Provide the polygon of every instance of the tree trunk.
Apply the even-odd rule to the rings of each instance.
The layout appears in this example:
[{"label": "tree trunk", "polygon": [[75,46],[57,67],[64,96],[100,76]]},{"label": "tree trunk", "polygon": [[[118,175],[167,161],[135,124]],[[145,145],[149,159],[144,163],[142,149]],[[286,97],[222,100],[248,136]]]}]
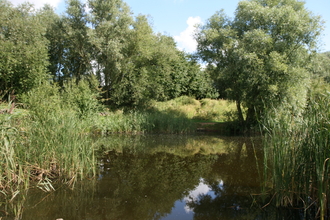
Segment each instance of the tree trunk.
[{"label": "tree trunk", "polygon": [[244,125],[244,118],[241,107],[241,102],[240,101],[236,101],[236,105],[238,114],[239,123],[243,125]]},{"label": "tree trunk", "polygon": [[248,108],[246,119],[246,126],[249,127],[256,124],[257,121],[256,116],[255,108],[253,107],[249,107],[251,108]]}]

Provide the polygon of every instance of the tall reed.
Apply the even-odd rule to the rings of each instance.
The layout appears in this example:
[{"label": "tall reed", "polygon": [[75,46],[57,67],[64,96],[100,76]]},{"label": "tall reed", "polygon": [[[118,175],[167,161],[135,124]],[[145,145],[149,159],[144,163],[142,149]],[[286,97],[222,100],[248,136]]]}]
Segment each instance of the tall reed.
[{"label": "tall reed", "polygon": [[83,178],[89,175],[95,174],[95,154],[94,156],[95,147],[86,129],[87,125],[73,112],[57,112],[41,118],[34,118],[30,125],[29,138],[29,142],[26,151],[26,156],[25,161],[30,161],[31,165],[35,167],[37,172],[44,172],[44,174],[38,174],[41,175],[60,176],[66,178],[64,179],[72,181],[78,178]]},{"label": "tall reed", "polygon": [[2,165],[0,167],[0,189],[5,195],[9,194],[16,195],[16,192],[23,188],[28,188],[31,182],[36,183],[37,186],[43,190],[48,191],[53,189],[52,180],[57,179],[61,179],[68,183],[73,184],[77,178],[83,178],[95,174],[96,165],[96,161],[94,153],[95,147],[89,135],[89,129],[91,121],[90,113],[82,115],[83,112],[71,109],[67,103],[63,101],[63,96],[61,96],[57,87],[46,84],[35,89],[24,97],[20,97],[28,105],[29,113],[16,119],[8,114],[4,117],[0,117],[0,160]]},{"label": "tall reed", "polygon": [[121,111],[112,112],[107,115],[96,120],[94,125],[94,129],[98,130],[102,133],[186,133],[191,132],[195,130],[195,126],[193,122],[182,114],[156,111],[132,111],[125,113]]},{"label": "tall reed", "polygon": [[0,163],[1,161],[0,170],[0,190],[1,194],[0,196],[4,196],[11,200],[17,195],[19,191],[15,186],[24,184],[26,186],[28,182],[25,177],[26,171],[24,168],[23,161],[18,157],[17,152],[19,151],[16,147],[20,141],[18,137],[19,132],[16,128],[11,125],[12,118],[9,115],[8,116],[2,117],[0,121]]},{"label": "tall reed", "polygon": [[311,207],[316,209],[322,219],[326,217],[329,206],[329,182],[330,132],[330,93],[315,94],[310,97],[305,112],[300,116],[296,116],[284,111],[275,111],[269,115],[268,120],[264,123],[266,129],[264,146],[265,148],[265,163],[269,166],[265,173],[270,173],[271,177],[271,186],[273,189],[274,197],[278,206],[302,206],[306,217]]}]

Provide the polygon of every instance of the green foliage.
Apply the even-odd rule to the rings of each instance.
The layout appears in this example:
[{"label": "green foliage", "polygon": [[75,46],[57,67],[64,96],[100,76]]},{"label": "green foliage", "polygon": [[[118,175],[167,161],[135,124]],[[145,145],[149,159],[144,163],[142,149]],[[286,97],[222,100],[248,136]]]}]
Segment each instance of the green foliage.
[{"label": "green foliage", "polygon": [[61,17],[55,14],[54,9],[47,5],[39,12],[39,16],[43,19],[44,26],[48,29],[45,36],[49,42],[48,47],[49,58],[50,64],[48,68],[53,78],[53,80],[57,82],[62,86],[65,80],[73,78],[78,82],[85,76],[92,74],[92,47],[89,35],[90,28],[87,25],[87,15],[84,4],[77,0],[71,0],[67,2],[67,7],[66,14]]},{"label": "green foliage", "polygon": [[53,190],[51,181],[60,178],[72,184],[79,178],[83,178],[95,174],[95,167],[94,149],[92,141],[89,136],[92,119],[90,111],[95,112],[94,105],[91,107],[90,103],[97,105],[96,99],[92,100],[92,91],[82,80],[81,84],[76,87],[69,96],[73,102],[69,104],[66,99],[68,94],[64,92],[60,92],[59,87],[45,83],[21,96],[20,99],[24,101],[29,110],[29,113],[15,118],[10,115],[6,118],[1,117],[0,125],[1,139],[0,143],[1,153],[0,159],[5,165],[0,167],[0,188],[7,196],[16,196],[20,187],[26,188],[30,187],[30,180],[36,183],[36,186],[46,191]]},{"label": "green foliage", "polygon": [[114,84],[110,95],[112,102],[120,106],[143,106],[148,105],[150,100],[165,101],[184,95],[193,96],[197,98],[202,98],[206,97],[215,98],[217,95],[213,87],[209,76],[205,72],[201,71],[200,67],[194,59],[178,50],[172,37],[159,34],[154,34],[150,25],[147,17],[139,15],[133,24],[132,32],[129,39],[128,47],[125,51],[127,57],[126,64],[123,70],[123,75],[120,82]]},{"label": "green foliage", "polygon": [[33,112],[33,116],[37,118],[40,118],[42,121],[44,117],[48,117],[48,113],[49,114],[55,115],[62,111],[62,101],[61,97],[59,93],[59,89],[56,85],[52,85],[48,83],[44,83],[39,86],[33,89],[27,93],[19,97],[26,106],[26,108]]},{"label": "green foliage", "polygon": [[265,163],[270,166],[265,166],[265,174],[270,173],[270,186],[273,190],[275,200],[277,206],[294,206],[303,205],[305,211],[305,215],[310,211],[313,215],[313,211],[308,208],[313,207],[320,210],[320,216],[323,220],[330,205],[327,201],[330,195],[329,180],[329,166],[330,116],[330,98],[328,85],[321,83],[313,85],[319,89],[310,91],[307,107],[302,115],[292,115],[290,111],[279,111],[275,109],[271,112],[267,120],[264,124],[266,130],[264,143],[265,149]]},{"label": "green foliage", "polygon": [[317,53],[313,58],[311,64],[311,70],[309,70],[313,73],[313,77],[315,78],[319,78],[317,77],[323,78],[326,82],[330,83],[330,52],[326,52],[324,53]]},{"label": "green foliage", "polygon": [[[35,88],[25,95],[21,96],[22,101],[26,104],[28,109],[34,112],[35,117],[43,117],[47,114],[61,114],[64,112],[74,112],[79,117],[83,117],[85,118],[97,113],[101,108],[98,100],[99,92],[95,84],[95,78],[94,80],[94,85],[92,85],[86,80],[81,80],[76,85],[75,80],[67,81],[62,88],[61,88],[56,85],[52,85],[48,83],[45,83],[40,86]],[[92,79],[88,81],[93,81]]]},{"label": "green foliage", "polygon": [[244,122],[251,125],[264,116],[265,110],[272,107],[290,107],[294,114],[299,114],[304,106],[309,84],[309,76],[307,63],[311,53],[315,48],[322,26],[319,17],[313,15],[304,8],[304,3],[296,1],[259,0],[239,1],[234,20],[228,17],[221,10],[212,16],[196,35],[198,43],[198,53],[201,58],[208,63],[208,70],[212,75],[217,84],[220,94],[236,102],[240,120],[244,121],[242,106],[247,108],[247,115]]},{"label": "green foliage", "polygon": [[193,122],[183,114],[178,114],[180,113],[173,114],[173,112],[147,111],[149,112],[141,111],[134,111],[126,112],[118,111],[116,112],[110,113],[100,120],[97,120],[94,125],[95,129],[100,131],[102,134],[119,133],[157,133],[176,134],[189,133],[195,131],[195,127]]},{"label": "green foliage", "polygon": [[221,122],[228,121],[228,112],[232,112],[237,114],[234,103],[224,100],[219,100],[205,99],[197,100],[191,97],[186,96],[182,96],[165,102],[155,102],[151,105],[157,110],[163,112],[167,112],[173,114],[181,114],[190,119],[208,121]]},{"label": "green foliage", "polygon": [[[86,80],[81,80],[77,83],[72,80],[64,83],[63,88],[61,93],[63,101],[65,104],[65,108],[77,111],[79,117],[87,117],[97,114],[101,108],[98,98],[99,98],[99,92],[97,88],[97,82],[95,78],[88,81],[94,82],[94,85],[92,85]],[[92,86],[95,88],[90,87]]]},{"label": "green foliage", "polygon": [[46,68],[48,64],[47,53],[47,41],[43,36],[45,32],[45,29],[40,21],[38,16],[34,13],[33,7],[29,4],[24,4],[15,8],[5,1],[1,1],[0,4],[0,83],[0,93],[11,91],[14,91],[18,94],[29,91],[31,89],[47,79],[47,75]]},{"label": "green foliage", "polygon": [[90,33],[91,37],[91,42],[95,50],[94,54],[97,64],[96,69],[96,73],[101,83],[104,87],[106,98],[108,98],[114,86],[120,82],[125,73],[124,69],[127,63],[125,59],[125,49],[127,48],[129,35],[132,31],[130,28],[133,22],[133,20],[131,16],[129,7],[121,0],[113,0],[115,1],[107,0],[106,1],[100,0],[89,0],[88,4],[91,10],[90,21],[93,27],[93,31]]},{"label": "green foliage", "polygon": [[90,75],[92,70],[91,61],[92,52],[92,48],[88,33],[89,29],[87,26],[87,15],[85,9],[85,5],[78,0],[69,0],[67,8],[66,15],[63,19],[65,31],[65,48],[63,56],[65,57],[65,63],[64,61],[63,71],[66,76],[71,78],[75,78],[78,83],[82,79],[84,75]]},{"label": "green foliage", "polygon": [[2,48],[0,52],[0,76],[1,94],[9,94],[13,90],[19,95],[37,87],[49,78],[46,71],[49,71],[52,81],[63,87],[66,82],[75,79],[77,86],[81,80],[88,80],[95,74],[103,90],[104,100],[108,104],[135,108],[148,105],[150,100],[164,101],[185,95],[197,98],[216,98],[217,94],[213,87],[212,81],[207,73],[202,70],[195,59],[177,49],[173,38],[165,35],[154,33],[148,17],[141,15],[134,18],[128,6],[121,0],[91,0],[86,3],[90,9],[87,13],[85,9],[86,5],[78,0],[68,0],[65,14],[58,16],[50,5],[45,5],[41,10],[35,11],[32,5],[26,4],[15,8],[5,1],[1,1],[1,23],[0,43]]},{"label": "green foliage", "polygon": [[[9,117],[5,118],[1,118],[0,125],[0,151],[1,149],[0,157],[1,161],[0,172],[0,192],[5,193],[7,189],[12,187],[11,184],[17,182],[20,184],[22,180],[21,176],[16,176],[19,171],[16,166],[17,160],[15,156],[15,150],[13,146],[15,145],[17,133],[18,133],[16,129],[10,125],[10,118]],[[8,194],[15,192],[15,188],[12,188],[12,192],[8,192]]]}]

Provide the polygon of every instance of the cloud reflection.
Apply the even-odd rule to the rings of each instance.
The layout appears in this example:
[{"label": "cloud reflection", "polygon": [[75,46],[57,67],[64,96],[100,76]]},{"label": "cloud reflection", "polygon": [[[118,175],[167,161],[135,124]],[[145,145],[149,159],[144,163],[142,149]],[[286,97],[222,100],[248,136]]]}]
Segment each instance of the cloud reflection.
[{"label": "cloud reflection", "polygon": [[[213,199],[215,196],[215,195],[211,188],[206,184],[203,178],[201,178],[200,181],[199,185],[193,190],[188,193],[190,194],[183,199],[184,200],[186,204],[193,201],[195,202],[198,201],[199,197],[203,195],[208,195],[212,197]],[[184,210],[185,208],[186,213],[188,213],[193,212],[193,208],[192,210],[188,205],[185,205]],[[221,179],[219,182],[219,187],[222,188],[223,186],[223,182]]]}]

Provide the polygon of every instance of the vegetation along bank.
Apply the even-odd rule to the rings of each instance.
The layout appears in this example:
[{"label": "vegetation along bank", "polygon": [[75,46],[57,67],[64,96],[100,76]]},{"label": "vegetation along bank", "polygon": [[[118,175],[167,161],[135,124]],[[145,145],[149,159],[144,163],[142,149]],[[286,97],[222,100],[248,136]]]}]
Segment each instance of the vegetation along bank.
[{"label": "vegetation along bank", "polygon": [[98,145],[87,136],[114,133],[186,133],[201,130],[216,130],[219,122],[230,122],[227,129],[241,134],[255,128],[265,136],[265,191],[275,197],[271,200],[279,206],[305,207],[304,216],[312,215],[307,210],[314,210],[314,214],[324,219],[328,216],[329,202],[329,100],[330,52],[319,53],[317,48],[323,25],[322,19],[306,9],[303,2],[292,0],[251,0],[238,2],[234,19],[229,17],[222,11],[218,11],[196,30],[195,38],[198,44],[196,54],[188,54],[177,49],[173,37],[153,32],[149,18],[143,15],[133,16],[127,4],[121,0],[87,0],[89,11],[84,10],[86,5],[78,0],[68,0],[65,14],[58,16],[48,4],[37,10],[28,3],[15,7],[6,1],[0,1],[0,96],[1,100],[0,121],[0,192],[11,201],[19,194],[21,187],[28,188],[33,184],[44,190],[52,190],[52,181],[57,179],[73,185],[76,180],[95,176]]}]

